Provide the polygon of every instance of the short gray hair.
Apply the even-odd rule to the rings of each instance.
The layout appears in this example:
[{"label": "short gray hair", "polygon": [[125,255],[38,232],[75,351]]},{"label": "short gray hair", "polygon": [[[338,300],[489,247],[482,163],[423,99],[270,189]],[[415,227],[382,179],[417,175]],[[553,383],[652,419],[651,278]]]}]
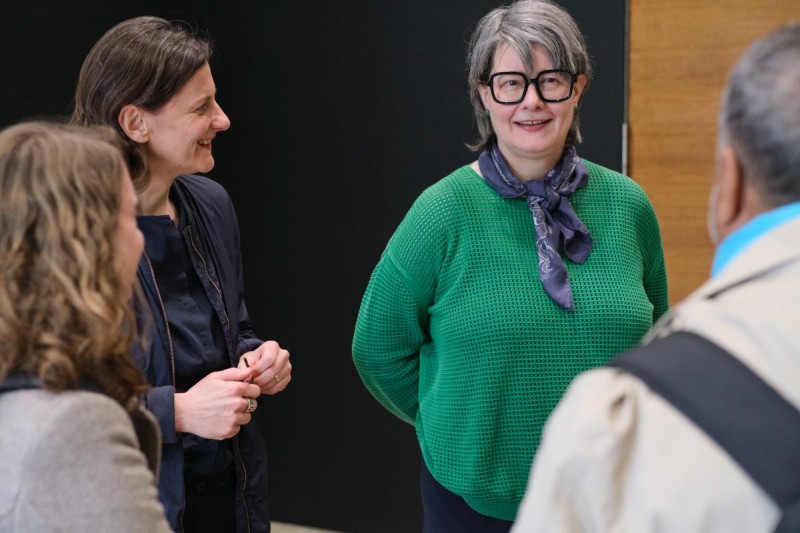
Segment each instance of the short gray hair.
[{"label": "short gray hair", "polygon": [[[487,80],[492,68],[496,51],[503,43],[511,46],[525,63],[533,67],[532,45],[538,44],[544,47],[552,60],[553,68],[569,70],[577,75],[584,74],[588,83],[591,79],[591,65],[584,38],[574,19],[562,8],[546,0],[519,0],[510,5],[496,8],[483,17],[476,26],[469,43],[467,52],[469,93],[480,137],[470,148],[475,151],[481,151],[496,138],[490,120],[485,114],[479,88]],[[567,146],[581,142],[578,113],[576,112],[566,140]]]},{"label": "short gray hair", "polygon": [[760,193],[763,200],[773,207],[800,200],[800,22],[781,27],[751,44],[732,70],[727,86],[724,92],[719,119],[720,143],[730,145],[736,153],[747,181]]}]

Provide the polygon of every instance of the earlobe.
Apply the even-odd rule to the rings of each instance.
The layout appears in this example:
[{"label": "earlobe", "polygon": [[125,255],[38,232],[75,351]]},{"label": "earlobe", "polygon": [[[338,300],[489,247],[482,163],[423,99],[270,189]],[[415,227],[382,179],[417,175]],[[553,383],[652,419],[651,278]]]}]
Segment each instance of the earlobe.
[{"label": "earlobe", "polygon": [[573,91],[573,95],[575,98],[575,102],[577,105],[580,101],[580,99],[587,82],[586,74],[579,74],[576,79],[574,83]]},{"label": "earlobe", "polygon": [[121,109],[118,116],[118,122],[123,132],[133,141],[137,143],[143,144],[149,141],[149,133],[146,120],[144,113],[139,107],[132,104],[128,104]]},{"label": "earlobe", "polygon": [[483,84],[478,85],[478,89],[484,108],[484,109],[488,109],[488,100],[492,98],[489,93],[490,91],[489,87]]}]

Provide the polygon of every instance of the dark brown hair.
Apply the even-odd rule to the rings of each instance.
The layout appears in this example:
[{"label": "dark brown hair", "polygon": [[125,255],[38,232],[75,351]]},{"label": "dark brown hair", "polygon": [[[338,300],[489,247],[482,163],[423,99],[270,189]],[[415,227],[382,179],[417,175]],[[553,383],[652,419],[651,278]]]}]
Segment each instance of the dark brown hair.
[{"label": "dark brown hair", "polygon": [[120,126],[118,120],[120,110],[131,103],[148,111],[156,111],[168,102],[211,57],[212,49],[210,42],[179,25],[157,17],[146,16],[129,19],[108,30],[94,45],[85,59],[80,72],[75,95],[75,104],[71,119],[73,123],[84,125],[101,124],[113,127],[124,142],[126,161],[138,193],[148,185],[148,166],[141,145],[129,139]]}]

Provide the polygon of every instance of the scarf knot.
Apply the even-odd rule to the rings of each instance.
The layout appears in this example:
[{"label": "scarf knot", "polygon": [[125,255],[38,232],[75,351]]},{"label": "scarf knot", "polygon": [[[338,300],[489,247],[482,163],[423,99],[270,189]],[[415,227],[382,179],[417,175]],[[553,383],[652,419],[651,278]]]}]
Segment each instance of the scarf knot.
[{"label": "scarf knot", "polygon": [[527,191],[527,200],[530,207],[534,203],[538,203],[541,207],[549,211],[552,211],[558,208],[561,197],[554,189],[550,187],[543,181],[538,180],[534,180],[529,182],[525,182],[525,186]]},{"label": "scarf knot", "polygon": [[588,172],[572,146],[566,149],[559,162],[540,180],[522,181],[513,174],[495,142],[479,155],[479,166],[485,180],[499,195],[506,198],[525,197],[533,218],[540,277],[546,292],[556,303],[568,310],[574,310],[573,297],[565,265],[560,254],[562,247],[567,258],[574,262],[583,263],[590,253],[593,243],[588,230],[575,212],[568,198],[576,190],[586,186],[588,179]]}]

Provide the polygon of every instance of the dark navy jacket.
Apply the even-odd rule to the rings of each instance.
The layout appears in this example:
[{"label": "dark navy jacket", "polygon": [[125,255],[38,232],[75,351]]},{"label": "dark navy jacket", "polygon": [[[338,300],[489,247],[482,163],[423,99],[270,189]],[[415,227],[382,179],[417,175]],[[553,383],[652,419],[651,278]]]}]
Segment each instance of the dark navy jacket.
[{"label": "dark navy jacket", "polygon": [[[232,202],[221,185],[205,177],[194,175],[184,175],[177,178],[170,193],[177,201],[195,251],[192,262],[223,328],[231,366],[236,366],[240,355],[257,347],[263,342],[254,335],[243,297],[243,281],[238,222]],[[158,483],[159,497],[166,510],[167,518],[174,529],[181,531],[181,513],[184,503],[182,435],[175,431],[173,362],[169,337],[158,290],[148,261],[144,256],[138,267],[138,277],[150,310],[137,310],[150,341],[135,357],[152,388],[144,398],[144,405],[158,418],[163,438],[162,461]],[[258,427],[254,419],[231,440],[237,477],[236,492],[236,531],[251,533],[269,532],[270,526],[267,505],[267,461],[265,447]],[[175,353],[174,358],[180,358],[181,354]]]}]

